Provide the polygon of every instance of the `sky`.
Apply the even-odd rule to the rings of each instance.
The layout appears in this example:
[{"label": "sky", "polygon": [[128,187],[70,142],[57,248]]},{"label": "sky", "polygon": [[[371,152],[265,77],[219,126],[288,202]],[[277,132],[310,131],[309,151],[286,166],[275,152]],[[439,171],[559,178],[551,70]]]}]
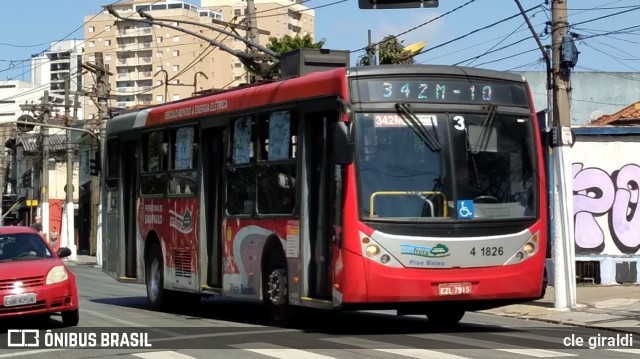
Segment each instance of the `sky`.
[{"label": "sky", "polygon": [[[371,10],[359,9],[357,0],[308,0],[303,4],[315,10],[315,39],[325,39],[325,49],[350,50],[352,63],[362,56],[371,30],[373,43],[379,41],[385,36],[402,34],[398,37],[405,45],[427,40],[423,53],[415,57],[416,63],[433,64],[452,64],[512,71],[544,71],[542,55],[514,0],[440,0],[438,8],[387,10]],[[0,16],[0,80],[13,79],[30,81],[28,69],[30,56],[47,50],[50,43],[63,39],[82,39],[84,16],[100,12],[102,6],[116,0],[31,0],[27,2],[17,1],[3,1]],[[575,71],[640,72],[640,0],[568,0],[570,31],[577,35],[576,45],[580,54]],[[534,8],[528,15],[543,44],[550,45],[550,36],[545,34],[546,23],[550,20],[550,0],[520,0],[524,9]],[[185,0],[198,6],[200,0]]]}]

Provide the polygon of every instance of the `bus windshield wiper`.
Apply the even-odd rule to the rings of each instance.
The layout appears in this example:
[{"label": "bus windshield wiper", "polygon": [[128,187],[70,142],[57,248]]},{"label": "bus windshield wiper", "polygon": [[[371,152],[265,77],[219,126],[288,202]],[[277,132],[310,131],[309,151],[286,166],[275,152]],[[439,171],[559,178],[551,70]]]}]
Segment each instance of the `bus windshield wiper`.
[{"label": "bus windshield wiper", "polygon": [[497,105],[490,105],[487,115],[483,121],[480,134],[472,151],[474,155],[479,153],[482,147],[482,151],[485,151],[488,145],[491,134],[490,129],[495,118],[497,110]]},{"label": "bus windshield wiper", "polygon": [[429,148],[433,152],[440,151],[441,147],[437,138],[437,134],[431,134],[411,109],[408,104],[404,103],[396,103],[395,107],[400,117]]}]

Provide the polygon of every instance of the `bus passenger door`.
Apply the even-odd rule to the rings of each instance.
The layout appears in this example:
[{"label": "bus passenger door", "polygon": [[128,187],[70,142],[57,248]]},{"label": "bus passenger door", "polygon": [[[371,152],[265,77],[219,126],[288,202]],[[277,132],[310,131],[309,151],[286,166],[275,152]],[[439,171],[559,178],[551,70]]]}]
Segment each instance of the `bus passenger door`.
[{"label": "bus passenger door", "polygon": [[304,115],[303,132],[302,176],[303,182],[301,193],[301,231],[303,274],[305,278],[305,286],[302,294],[315,299],[332,300],[332,287],[331,250],[333,234],[333,222],[335,211],[335,167],[332,160],[330,128],[337,115],[336,111],[308,113]]},{"label": "bus passenger door", "polygon": [[221,227],[222,219],[223,202],[222,192],[223,186],[222,182],[224,165],[223,129],[208,129],[203,131],[201,138],[203,147],[202,151],[203,155],[202,163],[203,165],[203,192],[206,241],[207,259],[207,285],[214,287],[222,287],[222,231]]},{"label": "bus passenger door", "polygon": [[[124,270],[124,276],[128,278],[137,278],[137,269],[136,222],[137,213],[136,212],[136,202],[138,194],[137,189],[138,178],[137,151],[137,142],[122,142],[122,154],[121,158],[122,164],[122,195],[123,193],[122,203],[124,227],[124,242],[121,247],[124,251],[120,258],[124,258],[124,268],[120,267]],[[135,154],[132,156],[128,156],[123,154]]]}]

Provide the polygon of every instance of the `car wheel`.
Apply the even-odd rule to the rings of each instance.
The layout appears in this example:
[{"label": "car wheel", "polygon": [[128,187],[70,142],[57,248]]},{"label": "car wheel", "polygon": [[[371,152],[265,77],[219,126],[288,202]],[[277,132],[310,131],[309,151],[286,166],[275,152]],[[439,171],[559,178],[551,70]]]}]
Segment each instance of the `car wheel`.
[{"label": "car wheel", "polygon": [[291,324],[293,320],[293,311],[289,304],[288,297],[288,277],[286,260],[282,252],[277,250],[271,249],[267,256],[263,281],[263,297],[273,324],[280,326],[287,326]]},{"label": "car wheel", "polygon": [[77,308],[76,310],[70,311],[65,311],[61,313],[62,319],[64,326],[77,326],[79,322],[79,311]]},{"label": "car wheel", "polygon": [[155,244],[150,248],[145,261],[147,298],[149,303],[153,309],[158,310],[166,309],[167,304],[167,292],[163,287],[163,273],[164,269],[161,249],[159,245]]}]

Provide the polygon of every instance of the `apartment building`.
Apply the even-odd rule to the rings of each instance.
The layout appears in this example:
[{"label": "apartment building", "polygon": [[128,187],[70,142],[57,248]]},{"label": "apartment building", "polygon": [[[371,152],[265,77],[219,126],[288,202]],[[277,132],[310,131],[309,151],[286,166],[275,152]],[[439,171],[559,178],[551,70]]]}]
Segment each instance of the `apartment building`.
[{"label": "apartment building", "polygon": [[[45,90],[49,90],[50,103],[61,105],[64,103],[65,87],[65,82],[68,77],[70,85],[70,99],[73,100],[73,96],[76,91],[82,91],[82,68],[81,68],[84,45],[83,40],[64,40],[51,43],[49,49],[31,57],[31,81],[34,86],[41,88],[40,95]],[[78,99],[79,103],[78,112],[78,118],[82,119],[82,95]]]},{"label": "apartment building", "polygon": [[[123,108],[132,108],[174,101],[190,97],[196,92],[209,89],[222,89],[236,86],[246,82],[246,69],[236,57],[195,36],[167,27],[136,21],[142,19],[137,12],[141,9],[155,19],[171,19],[170,24],[214,40],[236,50],[245,51],[247,46],[241,41],[205,27],[186,24],[182,21],[197,22],[229,31],[233,29],[225,24],[226,20],[238,25],[235,29],[241,36],[246,33],[241,27],[244,23],[247,7],[246,0],[202,0],[200,7],[183,1],[169,0],[160,1],[144,0],[124,0],[113,5],[113,9],[126,20],[117,19],[106,11],[85,17],[85,62],[95,63],[96,52],[102,52],[105,66],[113,74],[110,78],[112,100],[109,106]],[[313,35],[314,23],[314,12],[296,1],[288,0],[255,0],[257,27],[263,32],[259,36],[259,44],[266,45],[270,36],[280,37],[287,35],[296,36]],[[86,119],[97,118],[97,107],[90,101],[85,101]],[[85,74],[84,85],[91,87],[95,82],[91,74]]]},{"label": "apartment building", "polygon": [[[209,89],[221,89],[229,86],[232,79],[232,56],[205,40],[212,39],[227,44],[232,42],[216,31],[204,27],[184,23],[185,21],[205,24],[222,28],[212,22],[224,20],[222,14],[210,9],[203,9],[183,1],[126,0],[114,4],[113,9],[124,19],[119,19],[105,11],[85,17],[85,62],[95,63],[95,53],[102,53],[105,68],[113,74],[110,78],[111,100],[109,106],[123,108],[134,108],[174,101],[190,97],[196,92]],[[197,34],[206,39],[200,38],[175,29],[137,20],[144,19],[137,13],[141,10],[156,19],[171,19],[165,23]],[[86,118],[89,120],[97,118],[97,106],[89,100],[85,104]],[[96,83],[92,74],[85,74],[85,83],[88,87]]]},{"label": "apartment building", "polygon": [[[260,31],[258,44],[267,45],[269,37],[281,38],[286,35],[303,37],[308,34],[313,38],[315,26],[315,11],[301,4],[303,0],[254,0],[256,25]],[[243,28],[247,23],[247,0],[201,0],[201,7],[213,9],[221,13],[226,20]],[[246,76],[246,71],[240,61],[233,59],[233,85],[238,85],[245,82]],[[231,45],[234,49],[245,50],[246,46],[243,42],[235,40]]]}]

